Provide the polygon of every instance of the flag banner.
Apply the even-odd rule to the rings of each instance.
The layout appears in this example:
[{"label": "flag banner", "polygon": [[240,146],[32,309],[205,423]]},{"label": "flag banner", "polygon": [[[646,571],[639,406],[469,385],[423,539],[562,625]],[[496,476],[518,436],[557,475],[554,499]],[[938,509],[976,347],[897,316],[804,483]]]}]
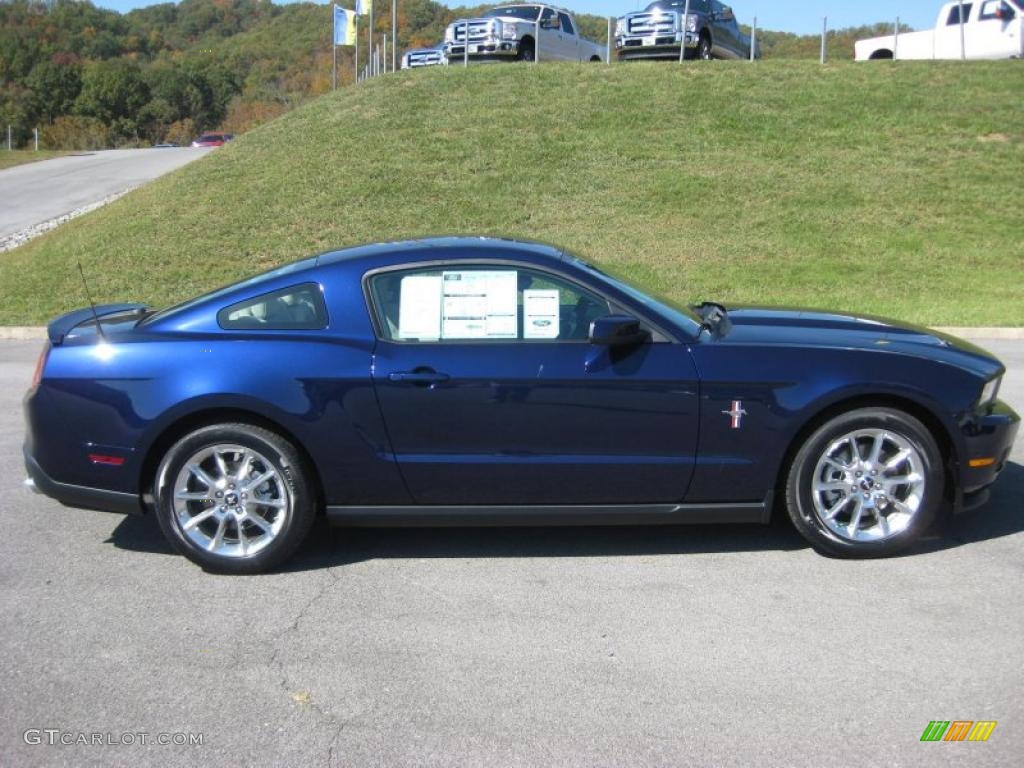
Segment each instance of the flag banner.
[{"label": "flag banner", "polygon": [[334,5],[334,45],[339,46],[344,46],[355,45],[356,41],[356,13]]},{"label": "flag banner", "polygon": [[360,15],[369,15],[372,11],[373,0],[356,0],[355,12]]}]

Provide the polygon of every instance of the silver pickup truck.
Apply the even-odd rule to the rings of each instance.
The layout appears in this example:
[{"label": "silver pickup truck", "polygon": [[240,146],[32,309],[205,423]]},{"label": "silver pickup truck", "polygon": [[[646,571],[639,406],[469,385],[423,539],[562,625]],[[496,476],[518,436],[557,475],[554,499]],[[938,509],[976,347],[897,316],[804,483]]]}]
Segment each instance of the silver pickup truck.
[{"label": "silver pickup truck", "polygon": [[410,49],[403,54],[401,61],[401,69],[411,69],[430,66],[444,65],[448,63],[445,56],[443,44],[439,44],[433,47]]},{"label": "silver pickup truck", "polygon": [[[477,18],[457,20],[447,27],[445,35],[445,53],[451,64],[458,64],[464,56],[473,61],[498,60],[600,62],[606,59],[605,47],[581,37],[578,32],[578,25],[571,13],[563,9],[543,4],[517,4],[494,7]],[[465,48],[468,32],[468,54]]]},{"label": "silver pickup truck", "polygon": [[[638,59],[679,59],[681,45],[685,45],[685,59],[745,59],[750,57],[751,39],[741,31],[733,9],[717,0],[689,0],[689,15],[684,23],[683,18],[686,12],[687,0],[655,0],[644,11],[627,14],[617,21],[615,43],[619,60]],[[759,49],[754,51],[756,59],[760,57]]]}]

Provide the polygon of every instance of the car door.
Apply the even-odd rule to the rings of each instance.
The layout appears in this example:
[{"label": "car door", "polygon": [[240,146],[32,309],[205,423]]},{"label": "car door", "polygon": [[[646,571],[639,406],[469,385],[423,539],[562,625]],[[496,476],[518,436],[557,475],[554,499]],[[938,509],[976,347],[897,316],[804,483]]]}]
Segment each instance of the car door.
[{"label": "car door", "polygon": [[712,3],[715,11],[715,32],[713,40],[720,56],[724,58],[739,58],[739,28],[734,13],[730,7],[716,1]]},{"label": "car door", "polygon": [[430,505],[631,504],[681,501],[685,496],[695,460],[698,417],[697,376],[688,348],[661,336],[623,352],[589,343],[590,323],[613,309],[599,293],[546,270],[522,265],[462,262],[417,268],[391,269],[366,276],[378,336],[373,365],[375,388],[397,464],[416,503]]},{"label": "car door", "polygon": [[563,12],[558,12],[559,24],[560,47],[562,51],[562,59],[573,61],[579,62],[580,58],[579,43],[577,34],[572,21],[568,15]]},{"label": "car door", "polygon": [[1021,21],[1020,16],[1011,5],[1003,0],[986,0],[980,4],[977,20],[969,26],[970,33],[967,42],[968,56],[973,59],[999,59],[1022,55],[1021,34]]},{"label": "car door", "polygon": [[[960,5],[954,4],[949,7],[944,24],[940,24],[935,30],[934,49],[934,56],[938,59],[960,59],[961,53]],[[964,18],[964,43],[969,33],[970,21],[972,17],[973,3],[966,2],[962,5]]]},{"label": "car door", "polygon": [[555,10],[549,7],[545,7],[541,14],[539,28],[537,32],[539,38],[537,42],[537,48],[539,59],[549,61],[562,59],[557,14]]}]

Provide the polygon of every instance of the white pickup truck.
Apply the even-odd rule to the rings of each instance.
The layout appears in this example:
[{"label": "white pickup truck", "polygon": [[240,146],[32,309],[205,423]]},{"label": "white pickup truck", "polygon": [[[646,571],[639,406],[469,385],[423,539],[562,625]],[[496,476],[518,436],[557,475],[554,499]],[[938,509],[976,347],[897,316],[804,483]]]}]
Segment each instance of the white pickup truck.
[{"label": "white pickup truck", "polygon": [[[935,29],[867,39],[855,42],[855,59],[859,61],[885,59],[913,60],[932,59],[989,59],[1018,58],[1024,56],[1024,2],[1019,0],[974,0],[962,3],[954,2],[944,4],[939,13]],[[964,17],[961,38],[961,7]]]},{"label": "white pickup truck", "polygon": [[[567,10],[544,4],[517,4],[494,7],[477,18],[456,20],[447,27],[444,42],[445,54],[451,64],[458,64],[464,56],[472,61],[495,60],[600,62],[606,59],[606,48],[580,36],[576,21]],[[468,32],[468,53],[465,47]]]}]

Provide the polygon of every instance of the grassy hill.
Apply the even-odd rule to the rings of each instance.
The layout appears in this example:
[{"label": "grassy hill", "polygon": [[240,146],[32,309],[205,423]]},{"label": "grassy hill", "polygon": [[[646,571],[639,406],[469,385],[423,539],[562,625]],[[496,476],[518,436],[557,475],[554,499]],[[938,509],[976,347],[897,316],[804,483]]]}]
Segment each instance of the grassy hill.
[{"label": "grassy hill", "polygon": [[1024,69],[1018,62],[858,65],[767,62],[684,66],[644,64],[610,67],[569,65],[456,67],[390,75],[330,94],[254,130],[213,154],[0,258],[0,324],[37,323],[85,302],[74,262],[82,260],[97,300],[142,300],[160,306],[310,253],[356,243],[443,233],[471,233],[528,237],[557,243],[678,299],[808,305],[884,314],[932,324],[1024,325],[1024,220],[1019,176],[1024,158]]}]

